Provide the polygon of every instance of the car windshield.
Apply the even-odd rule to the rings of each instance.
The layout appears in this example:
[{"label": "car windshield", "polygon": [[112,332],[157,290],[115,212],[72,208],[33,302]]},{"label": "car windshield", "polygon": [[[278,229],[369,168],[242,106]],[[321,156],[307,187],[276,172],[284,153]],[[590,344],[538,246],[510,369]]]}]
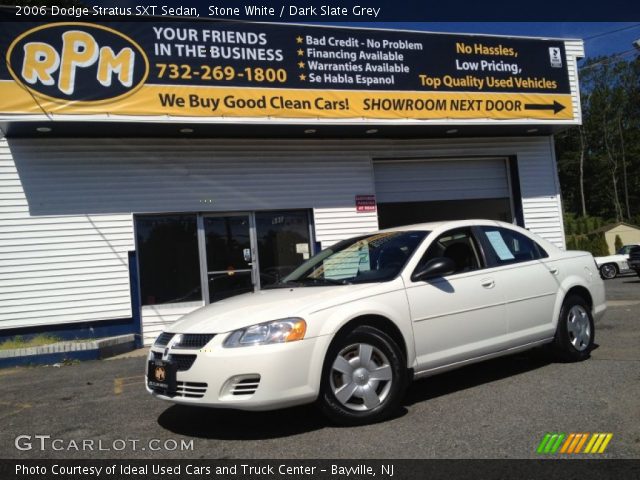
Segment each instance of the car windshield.
[{"label": "car windshield", "polygon": [[382,282],[390,280],[397,276],[423,239],[428,235],[428,231],[389,231],[354,238],[340,242],[324,250],[304,263],[281,281],[276,287],[291,286],[316,286]]}]

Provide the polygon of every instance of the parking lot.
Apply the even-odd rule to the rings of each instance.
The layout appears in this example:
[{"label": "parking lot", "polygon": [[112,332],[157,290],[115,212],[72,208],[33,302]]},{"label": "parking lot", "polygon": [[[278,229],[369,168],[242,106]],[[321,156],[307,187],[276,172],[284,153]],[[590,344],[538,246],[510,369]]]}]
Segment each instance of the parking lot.
[{"label": "parking lot", "polygon": [[[640,278],[629,276],[606,281],[610,310],[596,326],[596,345],[591,359],[579,364],[551,363],[543,349],[491,361],[413,383],[400,415],[387,422],[358,428],[337,428],[327,423],[311,405],[275,412],[253,413],[181,407],[155,400],[143,388],[144,357],[88,362],[66,366],[0,369],[0,418],[2,425],[0,456],[4,458],[300,458],[535,458],[537,445],[546,432],[611,432],[614,436],[602,458],[640,458]],[[51,436],[41,440],[36,435]]]}]

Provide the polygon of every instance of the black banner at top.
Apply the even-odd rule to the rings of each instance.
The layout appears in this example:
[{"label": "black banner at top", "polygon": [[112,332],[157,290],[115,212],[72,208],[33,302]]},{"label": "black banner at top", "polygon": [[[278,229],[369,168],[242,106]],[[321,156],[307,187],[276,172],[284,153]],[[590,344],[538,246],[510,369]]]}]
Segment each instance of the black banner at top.
[{"label": "black banner at top", "polygon": [[605,3],[574,0],[553,1],[541,0],[531,3],[516,2],[511,0],[487,0],[483,1],[463,0],[448,2],[429,0],[369,0],[362,2],[355,0],[292,0],[224,0],[208,3],[195,0],[165,1],[158,3],[83,0],[79,2],[28,2],[28,7],[19,9],[20,15],[12,18],[21,21],[26,16],[42,14],[42,9],[51,5],[56,15],[85,20],[142,20],[148,16],[212,18],[231,20],[273,21],[284,22],[428,22],[446,21],[465,22],[508,21],[530,22],[567,21],[628,21],[640,20],[640,3],[626,0],[610,0]]}]

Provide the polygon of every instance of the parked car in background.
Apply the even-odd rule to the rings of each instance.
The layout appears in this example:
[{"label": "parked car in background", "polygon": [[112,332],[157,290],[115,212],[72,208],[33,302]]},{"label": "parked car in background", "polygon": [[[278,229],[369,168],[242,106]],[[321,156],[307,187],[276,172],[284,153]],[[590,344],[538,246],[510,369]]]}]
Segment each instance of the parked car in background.
[{"label": "parked car in background", "polygon": [[615,255],[612,255],[600,257],[595,257],[595,259],[603,279],[614,279],[617,275],[632,272],[628,262],[629,260],[629,253],[633,248],[639,245],[625,245],[618,250]]},{"label": "parked car in background", "polygon": [[637,247],[640,247],[640,244],[627,244],[629,245],[625,245],[619,249],[616,253],[616,254],[621,255],[625,255],[628,260],[631,250]]},{"label": "parked car in background", "polygon": [[506,223],[484,220],[429,223],[393,228],[339,242],[317,254],[272,287],[213,303],[183,317],[160,335],[150,350],[146,374],[146,389],[157,398],[181,404],[250,410],[267,410],[316,401],[328,417],[339,424],[362,424],[385,419],[400,407],[406,387],[411,380],[545,344],[563,361],[586,360],[594,344],[594,323],[606,310],[604,287],[591,253],[562,250],[528,231]]},{"label": "parked car in background", "polygon": [[635,246],[630,250],[629,257],[629,265],[631,269],[635,271],[635,272],[640,278],[640,246]]}]

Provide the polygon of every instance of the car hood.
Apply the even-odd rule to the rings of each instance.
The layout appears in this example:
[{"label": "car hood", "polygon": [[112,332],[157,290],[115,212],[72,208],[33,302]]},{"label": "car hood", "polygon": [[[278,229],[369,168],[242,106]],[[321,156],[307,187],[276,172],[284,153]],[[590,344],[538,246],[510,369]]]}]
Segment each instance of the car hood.
[{"label": "car hood", "polygon": [[371,287],[371,283],[357,285],[305,287],[268,289],[236,296],[207,305],[184,316],[178,321],[170,326],[167,331],[177,333],[223,333],[255,324],[289,317],[302,316],[307,313],[355,299],[361,296],[355,293]]}]

